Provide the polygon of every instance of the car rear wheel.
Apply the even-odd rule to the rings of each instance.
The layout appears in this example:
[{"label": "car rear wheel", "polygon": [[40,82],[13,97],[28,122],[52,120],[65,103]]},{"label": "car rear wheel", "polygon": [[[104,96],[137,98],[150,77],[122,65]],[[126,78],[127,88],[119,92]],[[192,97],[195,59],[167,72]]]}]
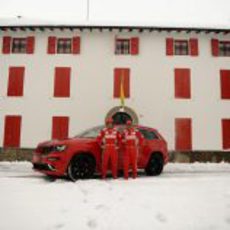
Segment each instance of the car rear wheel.
[{"label": "car rear wheel", "polygon": [[162,155],[159,153],[156,153],[152,154],[147,165],[145,169],[146,174],[149,176],[153,176],[160,175],[163,169],[164,163]]},{"label": "car rear wheel", "polygon": [[95,171],[95,162],[94,158],[88,155],[85,155],[81,154],[76,156],[71,160],[71,162],[68,168],[68,174],[69,178],[73,181],[75,181],[79,179],[85,179],[92,178],[93,175]]}]

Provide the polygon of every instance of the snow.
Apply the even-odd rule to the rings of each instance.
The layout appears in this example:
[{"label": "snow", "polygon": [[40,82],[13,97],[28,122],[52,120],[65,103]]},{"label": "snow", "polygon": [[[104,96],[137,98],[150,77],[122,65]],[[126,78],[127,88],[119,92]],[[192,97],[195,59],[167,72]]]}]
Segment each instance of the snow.
[{"label": "snow", "polygon": [[104,181],[98,178],[74,183],[63,179],[58,179],[55,181],[48,181],[45,176],[33,171],[29,162],[0,162],[0,211],[1,215],[0,228],[5,230],[24,229],[42,230],[45,229],[88,229],[113,230],[168,229],[184,230],[195,229],[219,229],[224,230],[230,229],[230,164],[224,163],[217,164],[213,163],[201,163],[187,164],[171,163],[166,166],[163,174],[158,177],[147,177],[142,174],[135,180],[131,179],[127,181],[121,178],[117,180],[109,179]]}]

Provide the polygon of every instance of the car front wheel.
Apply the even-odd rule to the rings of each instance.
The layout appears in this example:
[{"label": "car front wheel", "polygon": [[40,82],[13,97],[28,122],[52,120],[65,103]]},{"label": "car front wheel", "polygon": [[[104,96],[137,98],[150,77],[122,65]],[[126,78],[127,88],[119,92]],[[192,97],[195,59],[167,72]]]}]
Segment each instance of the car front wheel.
[{"label": "car front wheel", "polygon": [[68,168],[68,174],[69,178],[73,181],[75,181],[79,179],[85,179],[92,178],[95,171],[95,161],[93,157],[86,155],[81,154],[76,156],[71,160],[71,162]]},{"label": "car front wheel", "polygon": [[149,176],[153,176],[160,175],[163,169],[164,163],[162,155],[159,153],[156,153],[152,154],[147,165],[145,169],[146,174]]}]

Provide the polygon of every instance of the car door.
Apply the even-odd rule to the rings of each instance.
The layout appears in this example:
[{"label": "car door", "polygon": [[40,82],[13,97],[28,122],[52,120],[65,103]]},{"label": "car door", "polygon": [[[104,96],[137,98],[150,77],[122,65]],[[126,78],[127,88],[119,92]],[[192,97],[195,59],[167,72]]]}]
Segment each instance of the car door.
[{"label": "car door", "polygon": [[150,155],[154,150],[155,148],[156,150],[158,149],[160,145],[160,141],[159,138],[154,130],[149,129],[145,128],[139,128],[139,130],[143,136],[144,138],[144,140],[142,144],[139,148],[138,161],[138,167],[140,168],[145,167],[146,164],[148,160]]}]

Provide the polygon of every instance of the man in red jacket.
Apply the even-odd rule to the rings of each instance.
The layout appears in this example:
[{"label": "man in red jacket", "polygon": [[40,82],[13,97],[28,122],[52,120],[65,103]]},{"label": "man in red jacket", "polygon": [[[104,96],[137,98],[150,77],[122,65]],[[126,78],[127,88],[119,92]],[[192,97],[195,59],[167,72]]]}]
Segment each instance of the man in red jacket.
[{"label": "man in red jacket", "polygon": [[117,177],[117,173],[118,155],[118,148],[121,141],[121,136],[118,130],[113,126],[113,122],[112,118],[108,118],[106,121],[106,126],[100,133],[98,137],[98,141],[100,145],[101,145],[103,150],[102,157],[102,178],[105,179],[107,173],[109,161],[111,161],[112,173],[114,179],[118,178]]},{"label": "man in red jacket", "polygon": [[136,178],[137,176],[137,162],[138,148],[141,144],[143,140],[143,136],[142,135],[138,130],[133,127],[132,122],[133,121],[128,120],[126,124],[127,124],[127,128],[123,130],[123,141],[125,144],[125,149],[123,157],[124,171],[124,178],[127,179],[128,179],[129,168],[130,164],[132,169],[132,174],[133,178]]}]

